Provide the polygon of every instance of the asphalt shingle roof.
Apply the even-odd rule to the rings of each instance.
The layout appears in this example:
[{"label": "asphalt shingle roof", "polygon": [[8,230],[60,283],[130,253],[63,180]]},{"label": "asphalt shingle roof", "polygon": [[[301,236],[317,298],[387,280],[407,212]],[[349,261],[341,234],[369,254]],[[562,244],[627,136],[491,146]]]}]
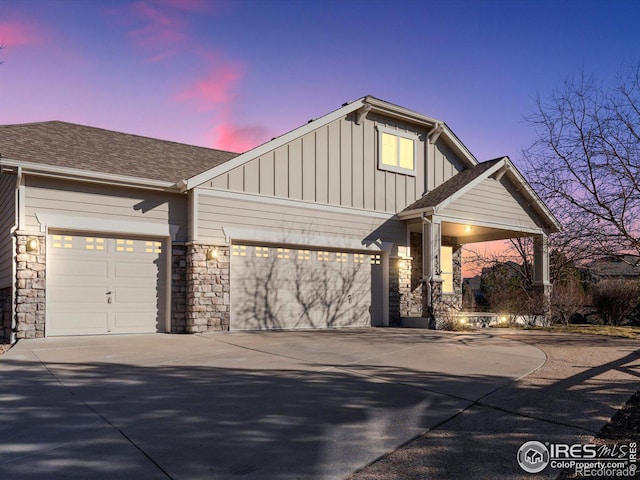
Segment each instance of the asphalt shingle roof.
[{"label": "asphalt shingle roof", "polygon": [[236,157],[236,153],[194,146],[59,121],[43,122],[0,126],[0,156],[7,159],[80,169],[88,171],[122,175],[173,182],[188,178]]},{"label": "asphalt shingle roof", "polygon": [[492,159],[478,164],[471,168],[468,168],[458,173],[451,178],[404,209],[403,211],[417,210],[436,206],[441,203],[484,173],[503,158]]}]

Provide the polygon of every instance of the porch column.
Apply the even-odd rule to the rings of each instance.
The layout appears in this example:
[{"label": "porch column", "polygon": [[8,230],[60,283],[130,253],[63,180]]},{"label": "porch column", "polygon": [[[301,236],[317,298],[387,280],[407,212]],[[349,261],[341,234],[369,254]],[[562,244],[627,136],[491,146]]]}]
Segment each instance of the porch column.
[{"label": "porch column", "polygon": [[551,310],[551,292],[552,286],[550,280],[550,264],[549,259],[548,236],[545,234],[534,236],[534,254],[533,287],[541,296],[540,308],[545,317],[545,321],[550,320]]},{"label": "porch column", "polygon": [[548,236],[545,234],[534,236],[534,272],[533,284],[536,286],[546,286],[550,285],[549,261]]},{"label": "porch column", "polygon": [[428,218],[424,217],[422,223],[423,237],[423,279],[424,285],[423,289],[422,314],[426,317],[432,317],[434,304],[437,304],[440,299],[442,282],[440,276],[441,271],[440,266],[441,226],[440,220],[435,217]]}]

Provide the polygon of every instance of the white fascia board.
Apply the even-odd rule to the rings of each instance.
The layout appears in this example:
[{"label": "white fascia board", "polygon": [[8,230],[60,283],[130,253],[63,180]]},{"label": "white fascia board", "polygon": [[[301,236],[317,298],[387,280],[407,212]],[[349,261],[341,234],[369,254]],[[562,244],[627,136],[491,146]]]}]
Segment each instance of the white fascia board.
[{"label": "white fascia board", "polygon": [[434,118],[428,117],[412,110],[393,104],[384,101],[367,95],[364,99],[364,101],[372,106],[374,110],[380,113],[407,121],[411,123],[416,123],[427,126],[433,126],[437,124],[443,124],[443,122]]},{"label": "white fascia board", "polygon": [[365,105],[365,98],[361,98],[346,105],[324,116],[310,122],[287,133],[240,155],[218,166],[194,176],[180,182],[181,190],[185,191],[196,187],[236,168],[247,162],[259,157],[271,151],[338,119],[343,117]]},{"label": "white fascia board", "polygon": [[522,193],[532,201],[532,205],[549,225],[553,234],[562,230],[562,226],[560,223],[524,177],[507,156],[506,158],[509,169],[507,173],[511,175],[514,182],[521,187],[519,191]]},{"label": "white fascia board", "polygon": [[428,216],[431,216],[435,214],[435,208],[431,206],[421,209],[416,209],[397,213],[397,216],[402,220],[407,220],[417,218],[421,218],[423,213]]},{"label": "white fascia board", "polygon": [[452,131],[445,122],[429,117],[423,115],[417,112],[371,97],[365,97],[364,101],[373,106],[372,110],[382,114],[397,118],[411,123],[415,123],[429,127],[439,124],[443,125],[443,131],[440,137],[445,139],[469,166],[474,166],[479,163],[475,157]]},{"label": "white fascia board", "polygon": [[177,191],[177,187],[175,183],[158,180],[108,173],[90,171],[66,167],[7,159],[0,159],[0,166],[5,167],[21,167],[23,174],[60,178],[64,179],[79,180],[88,182],[142,188],[158,190],[170,190]]}]

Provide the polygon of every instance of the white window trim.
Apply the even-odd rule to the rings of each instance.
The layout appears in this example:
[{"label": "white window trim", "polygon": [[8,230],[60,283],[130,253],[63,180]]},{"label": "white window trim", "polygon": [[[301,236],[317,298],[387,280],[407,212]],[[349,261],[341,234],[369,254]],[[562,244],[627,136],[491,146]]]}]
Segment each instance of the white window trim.
[{"label": "white window trim", "polygon": [[[377,155],[377,161],[378,169],[412,176],[417,176],[417,155],[419,135],[409,132],[400,131],[392,128],[376,125],[376,128],[378,132],[377,137],[377,144],[378,148]],[[398,137],[405,138],[411,140],[414,146],[413,157],[413,169],[408,169],[397,166],[392,166],[382,163],[382,133],[384,133]]]}]

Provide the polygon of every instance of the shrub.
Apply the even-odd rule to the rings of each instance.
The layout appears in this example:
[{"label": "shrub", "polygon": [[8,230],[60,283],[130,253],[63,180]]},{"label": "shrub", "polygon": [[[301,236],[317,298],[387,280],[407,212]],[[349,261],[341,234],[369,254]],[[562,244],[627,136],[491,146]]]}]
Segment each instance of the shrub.
[{"label": "shrub", "polygon": [[607,279],[601,281],[593,287],[592,296],[592,303],[594,307],[598,312],[604,324],[611,325],[620,325],[624,323],[626,317],[633,313],[639,306],[640,298],[640,281],[635,281],[619,279]]}]

